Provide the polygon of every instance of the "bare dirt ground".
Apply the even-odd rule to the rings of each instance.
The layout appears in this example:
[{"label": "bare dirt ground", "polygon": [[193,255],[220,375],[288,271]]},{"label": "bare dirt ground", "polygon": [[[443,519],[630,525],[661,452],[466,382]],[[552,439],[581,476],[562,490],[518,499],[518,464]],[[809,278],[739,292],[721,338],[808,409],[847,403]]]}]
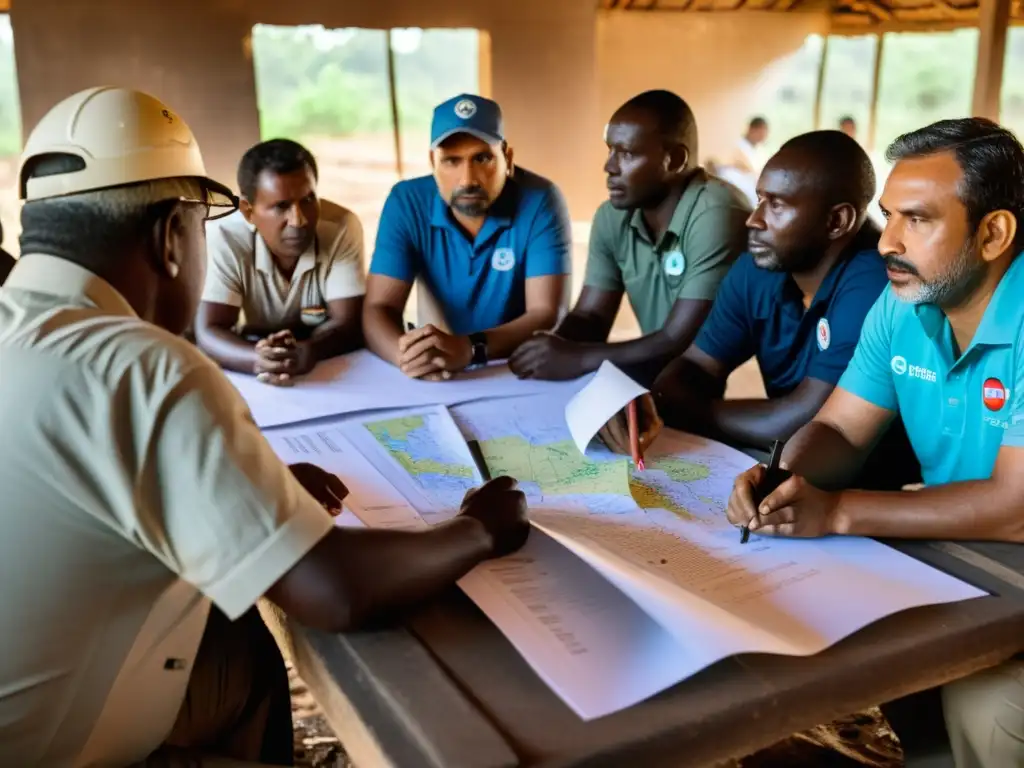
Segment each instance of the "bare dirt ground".
[{"label": "bare dirt ground", "polygon": [[[308,140],[320,163],[320,195],[352,209],[360,218],[364,226],[368,258],[372,251],[380,210],[391,186],[398,180],[390,136]],[[719,768],[764,768],[782,766],[789,768],[866,765],[886,768],[902,764],[899,747],[877,709],[793,737],[769,750]],[[350,765],[339,742],[300,678],[292,670],[293,718],[295,724],[297,765],[318,768],[346,768]],[[18,217],[19,205],[16,192],[16,158],[0,158],[0,220],[3,224],[5,249],[17,255]],[[764,397],[764,391],[756,364],[752,362],[738,369],[730,379],[727,397]],[[408,136],[403,149],[405,177],[429,173],[426,136]],[[585,264],[589,222],[573,222],[573,298],[580,290]],[[627,339],[639,333],[635,317],[625,301],[613,330],[614,338]]]}]

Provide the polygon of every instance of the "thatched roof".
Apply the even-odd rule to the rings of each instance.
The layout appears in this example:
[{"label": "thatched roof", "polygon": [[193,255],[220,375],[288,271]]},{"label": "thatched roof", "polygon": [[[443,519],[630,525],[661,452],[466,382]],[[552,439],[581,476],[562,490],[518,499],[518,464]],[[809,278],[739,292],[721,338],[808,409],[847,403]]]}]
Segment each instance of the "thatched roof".
[{"label": "thatched roof", "polygon": [[[828,12],[832,19],[833,32],[842,33],[907,30],[925,31],[978,25],[978,0],[600,0],[603,9],[628,11],[705,12],[760,11],[779,13],[784,12]],[[1024,0],[1013,0],[1011,13],[1012,23],[1024,23]]]}]

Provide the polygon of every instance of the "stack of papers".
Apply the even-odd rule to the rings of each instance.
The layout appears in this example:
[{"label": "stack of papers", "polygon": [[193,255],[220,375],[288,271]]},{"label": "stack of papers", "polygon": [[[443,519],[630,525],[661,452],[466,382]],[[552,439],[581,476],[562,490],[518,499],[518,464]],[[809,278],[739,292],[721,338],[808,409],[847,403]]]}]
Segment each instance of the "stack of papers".
[{"label": "stack of papers", "polygon": [[225,371],[228,378],[247,402],[256,424],[263,428],[295,423],[343,414],[382,409],[438,404],[449,405],[483,399],[492,399],[529,394],[559,394],[576,392],[586,380],[558,383],[516,379],[506,364],[498,362],[478,370],[460,374],[450,381],[432,382],[408,378],[398,369],[365,349],[318,364],[309,375],[298,378],[292,386],[278,387],[259,382],[253,375]]}]

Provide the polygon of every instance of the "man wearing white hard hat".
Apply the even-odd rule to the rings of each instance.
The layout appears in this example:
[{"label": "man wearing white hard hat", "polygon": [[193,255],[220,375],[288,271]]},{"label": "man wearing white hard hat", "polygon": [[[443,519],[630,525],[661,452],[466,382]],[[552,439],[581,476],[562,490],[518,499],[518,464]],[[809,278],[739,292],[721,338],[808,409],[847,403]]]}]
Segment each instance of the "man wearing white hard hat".
[{"label": "man wearing white hard hat", "polygon": [[298,623],[341,632],[440,591],[484,559],[514,551],[526,538],[525,501],[507,477],[469,494],[460,515],[423,533],[338,528],[324,509],[337,511],[347,491],[338,479],[310,465],[283,466],[260,434],[240,397],[213,362],[179,336],[193,318],[205,277],[204,221],[236,209],[231,190],[208,178],[194,136],[178,114],[149,95],[126,89],[94,87],[57,104],[27,139],[19,176],[22,216],[21,256],[0,293],[0,398],[17,406],[0,410],[0,523],[0,616],[0,765],[164,765],[180,752],[267,764],[291,764],[291,729],[284,662],[253,605],[264,595]]}]

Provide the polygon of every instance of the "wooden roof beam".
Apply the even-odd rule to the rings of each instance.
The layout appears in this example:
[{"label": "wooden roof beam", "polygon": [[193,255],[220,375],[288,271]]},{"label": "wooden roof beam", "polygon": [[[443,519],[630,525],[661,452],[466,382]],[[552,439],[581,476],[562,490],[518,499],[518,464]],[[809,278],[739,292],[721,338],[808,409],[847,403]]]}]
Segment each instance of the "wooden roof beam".
[{"label": "wooden roof beam", "polygon": [[973,116],[985,117],[998,122],[1000,115],[1000,98],[1004,69],[1006,44],[1011,4],[1011,0],[981,0],[979,11],[979,38],[977,63],[972,108]]}]

